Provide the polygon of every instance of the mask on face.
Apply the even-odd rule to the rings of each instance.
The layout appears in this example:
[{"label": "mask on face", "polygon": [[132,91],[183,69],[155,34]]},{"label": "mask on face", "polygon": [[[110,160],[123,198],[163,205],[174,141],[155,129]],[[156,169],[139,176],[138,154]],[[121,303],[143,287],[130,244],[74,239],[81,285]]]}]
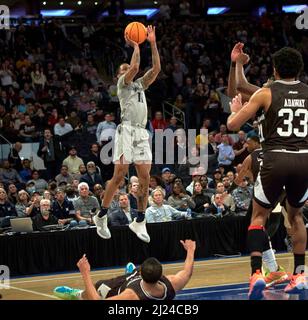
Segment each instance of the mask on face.
[{"label": "mask on face", "polygon": [[30,194],[31,194],[36,191],[35,186],[31,187],[26,188],[27,192]]}]

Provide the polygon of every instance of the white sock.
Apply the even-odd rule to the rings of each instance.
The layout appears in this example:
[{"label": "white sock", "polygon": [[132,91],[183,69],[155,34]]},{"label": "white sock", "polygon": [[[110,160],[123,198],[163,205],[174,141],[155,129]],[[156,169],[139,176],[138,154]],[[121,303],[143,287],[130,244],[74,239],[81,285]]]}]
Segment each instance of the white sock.
[{"label": "white sock", "polygon": [[84,300],[82,294],[85,292],[82,290],[80,290],[76,295],[79,301],[80,300]]},{"label": "white sock", "polygon": [[271,272],[275,272],[278,270],[278,266],[274,252],[272,248],[270,243],[270,249],[267,250],[262,253],[262,259],[265,266]]}]

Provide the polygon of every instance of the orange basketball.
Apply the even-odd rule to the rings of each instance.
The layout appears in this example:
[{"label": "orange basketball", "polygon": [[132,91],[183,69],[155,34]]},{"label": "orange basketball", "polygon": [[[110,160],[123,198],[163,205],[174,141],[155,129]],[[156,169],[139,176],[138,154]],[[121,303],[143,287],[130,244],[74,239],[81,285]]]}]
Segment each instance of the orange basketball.
[{"label": "orange basketball", "polygon": [[147,36],[147,30],[145,26],[142,23],[138,22],[132,22],[127,25],[125,29],[124,34],[127,34],[130,39],[138,43],[139,44],[143,43],[146,40]]}]

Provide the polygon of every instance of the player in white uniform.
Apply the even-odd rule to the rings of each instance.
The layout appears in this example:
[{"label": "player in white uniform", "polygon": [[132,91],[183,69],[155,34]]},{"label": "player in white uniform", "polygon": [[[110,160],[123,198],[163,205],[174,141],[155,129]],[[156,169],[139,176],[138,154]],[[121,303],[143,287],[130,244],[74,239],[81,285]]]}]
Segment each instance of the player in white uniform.
[{"label": "player in white uniform", "polygon": [[161,69],[160,63],[160,59],[156,44],[155,27],[149,26],[147,29],[148,33],[147,40],[150,42],[152,54],[152,68],[147,71],[144,76],[133,81],[139,71],[140,59],[140,54],[139,45],[130,39],[125,34],[125,39],[128,44],[134,48],[130,64],[125,63],[119,66],[118,75],[117,92],[121,108],[121,123],[118,127],[116,132],[115,139],[114,161],[115,165],[114,174],[107,186],[102,205],[102,209],[93,219],[97,227],[97,231],[98,235],[105,239],[109,239],[111,235],[107,225],[107,211],[109,206],[118,187],[128,171],[130,163],[134,163],[136,168],[139,180],[138,199],[138,216],[128,227],[142,240],[146,242],[150,242],[150,238],[146,230],[145,211],[147,205],[152,155],[148,139],[149,135],[145,128],[147,120],[147,105],[144,91],[154,82]]}]

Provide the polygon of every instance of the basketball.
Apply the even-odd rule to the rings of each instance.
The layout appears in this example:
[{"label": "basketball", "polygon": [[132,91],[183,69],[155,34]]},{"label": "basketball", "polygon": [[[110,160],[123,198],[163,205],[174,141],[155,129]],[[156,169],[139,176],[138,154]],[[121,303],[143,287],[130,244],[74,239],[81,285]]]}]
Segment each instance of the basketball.
[{"label": "basketball", "polygon": [[143,43],[146,40],[147,36],[147,30],[145,26],[142,23],[138,22],[131,22],[133,23],[129,23],[125,29],[124,34],[127,34],[129,38],[139,44]]}]

